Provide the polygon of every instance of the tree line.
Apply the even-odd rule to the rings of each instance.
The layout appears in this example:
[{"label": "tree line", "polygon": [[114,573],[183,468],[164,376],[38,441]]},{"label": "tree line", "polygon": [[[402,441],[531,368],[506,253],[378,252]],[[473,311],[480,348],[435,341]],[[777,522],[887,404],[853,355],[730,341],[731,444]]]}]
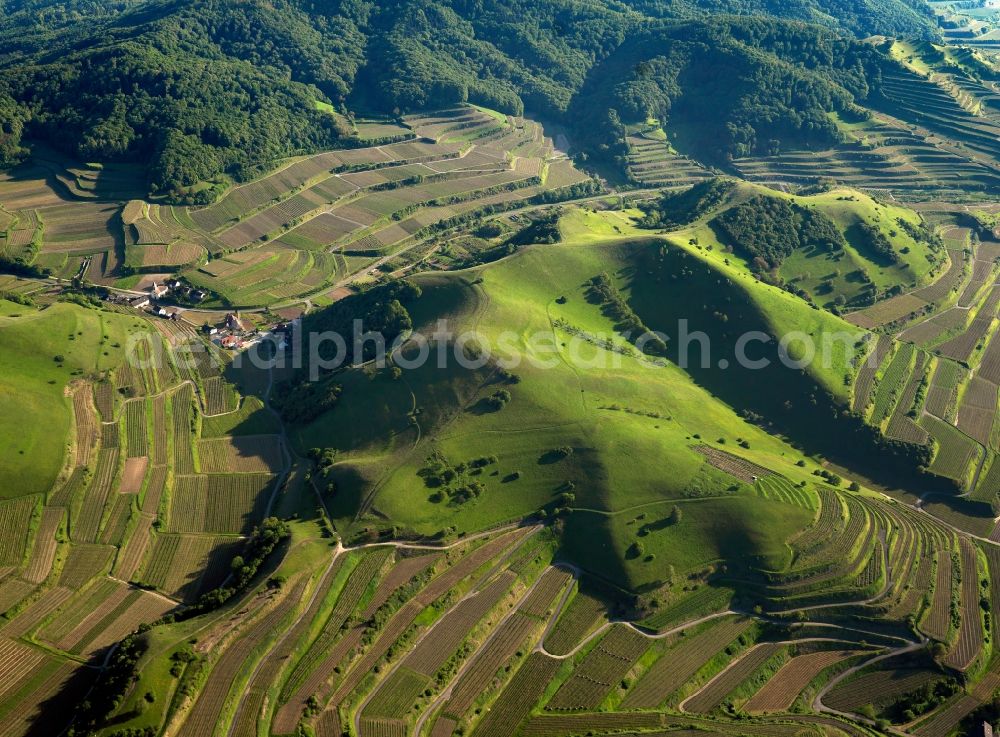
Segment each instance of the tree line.
[{"label": "tree line", "polygon": [[[169,1],[165,0],[33,0],[16,5],[0,21],[6,44],[0,55],[0,167],[18,162],[30,140],[42,140],[81,160],[133,160],[147,167],[150,191],[179,202],[200,203],[216,197],[220,180],[246,181],[286,155],[356,143],[340,117],[323,109],[380,111],[391,115],[470,102],[514,114],[528,112],[565,121],[599,154],[621,154],[623,125],[651,117],[670,123],[705,122],[695,143],[704,156],[720,160],[788,146],[826,142],[837,134],[826,112],[847,111],[876,83],[878,50],[852,39],[876,33],[927,34],[932,22],[913,0],[886,0],[875,15],[858,0],[804,0],[778,4],[774,0],[592,3],[579,0],[506,0],[501,4],[476,0],[330,0]],[[828,28],[773,18],[828,19]]]}]

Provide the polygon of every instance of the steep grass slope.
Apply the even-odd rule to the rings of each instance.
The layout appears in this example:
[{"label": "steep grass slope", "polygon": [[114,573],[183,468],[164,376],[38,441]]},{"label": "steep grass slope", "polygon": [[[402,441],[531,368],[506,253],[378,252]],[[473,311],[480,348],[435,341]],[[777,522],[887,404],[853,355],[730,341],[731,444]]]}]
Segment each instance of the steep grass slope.
[{"label": "steep grass slope", "polygon": [[[328,501],[340,526],[350,536],[389,525],[427,535],[478,530],[545,509],[548,515],[567,505],[575,510],[565,523],[564,545],[582,565],[633,588],[652,584],[664,571],[633,546],[637,527],[625,523],[643,513],[660,534],[646,545],[692,569],[723,558],[731,565],[780,569],[788,563],[785,539],[810,521],[813,512],[762,499],[749,500],[751,475],[773,471],[796,481],[809,479],[816,467],[798,450],[743,418],[766,416],[812,453],[847,440],[870,450],[875,440],[858,421],[840,417],[838,399],[851,375],[855,344],[834,344],[830,365],[804,370],[784,366],[775,341],[747,350],[752,359],[768,358],[771,368],[755,370],[739,366],[735,341],[743,331],[775,336],[791,326],[817,339],[841,330],[857,339],[858,330],[779,289],[761,284],[732,267],[728,272],[692,248],[640,233],[624,214],[578,211],[565,216],[561,244],[529,247],[513,257],[474,270],[415,278],[423,293],[410,309],[418,333],[432,334],[444,318],[448,332],[429,344],[430,362],[412,370],[405,366],[417,356],[416,344],[402,354],[400,376],[387,369],[349,372],[335,378],[344,388],[336,408],[292,435],[299,448],[334,447],[340,450],[329,474]],[[621,303],[631,305],[644,324],[671,337],[662,356],[640,354],[623,333]],[[711,366],[703,368],[697,350],[685,370],[675,349],[682,319],[691,333],[704,332],[711,342]],[[457,340],[479,368],[459,368],[453,356]],[[745,459],[756,472],[728,473],[717,468]],[[683,534],[665,522],[678,505],[686,521]],[[613,305],[594,288],[595,278],[622,300]],[[714,465],[706,460],[705,445],[718,451]],[[447,356],[447,368],[437,368],[439,351]]]},{"label": "steep grass slope", "polygon": [[0,414],[4,419],[0,431],[0,497],[48,492],[62,468],[70,441],[71,401],[66,388],[78,377],[90,377],[115,368],[123,362],[133,321],[126,316],[101,313],[69,304],[57,304],[41,312],[0,299],[0,374],[4,378],[0,390]]}]

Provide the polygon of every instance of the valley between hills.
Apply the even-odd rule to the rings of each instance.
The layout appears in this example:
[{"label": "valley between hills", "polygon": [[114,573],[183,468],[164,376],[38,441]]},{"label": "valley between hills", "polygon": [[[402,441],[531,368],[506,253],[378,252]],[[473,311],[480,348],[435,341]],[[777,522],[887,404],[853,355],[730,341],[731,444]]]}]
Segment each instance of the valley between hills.
[{"label": "valley between hills", "polygon": [[[473,3],[284,4],[266,20],[255,3],[48,3],[9,2],[0,24],[17,42],[2,56],[0,161],[0,663],[0,735],[472,737],[973,735],[1000,718],[1000,658],[991,641],[1000,601],[1000,96],[990,8],[951,2],[859,4],[841,18],[824,4],[722,11],[662,3],[538,3],[516,21]],[[272,42],[247,51],[252,34],[291,41],[295,55]],[[184,26],[188,41],[171,46],[169,30]],[[359,326],[379,339],[351,341]]]}]

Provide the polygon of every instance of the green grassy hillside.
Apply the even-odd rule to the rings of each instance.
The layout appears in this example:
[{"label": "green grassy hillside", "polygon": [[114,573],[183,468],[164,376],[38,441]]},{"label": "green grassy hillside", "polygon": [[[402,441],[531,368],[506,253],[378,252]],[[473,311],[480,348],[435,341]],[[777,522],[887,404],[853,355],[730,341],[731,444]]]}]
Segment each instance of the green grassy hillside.
[{"label": "green grassy hillside", "polygon": [[[564,543],[582,565],[635,589],[661,579],[665,569],[650,562],[660,557],[692,571],[720,560],[779,569],[788,563],[785,540],[812,520],[812,511],[752,497],[752,486],[710,465],[696,447],[704,444],[727,451],[796,481],[810,479],[815,466],[796,449],[742,418],[738,411],[770,412],[790,398],[803,423],[828,422],[830,436],[857,428],[838,424],[827,390],[844,395],[854,346],[840,345],[830,366],[809,374],[778,365],[762,373],[737,368],[732,352],[736,331],[748,328],[773,332],[792,326],[816,336],[851,327],[779,289],[759,284],[732,265],[728,273],[697,250],[640,233],[625,214],[572,209],[561,220],[561,244],[529,247],[513,257],[477,269],[413,279],[423,292],[410,308],[417,331],[433,331],[437,319],[445,317],[454,336],[440,347],[452,352],[454,337],[471,330],[483,363],[480,369],[422,367],[400,373],[353,371],[335,377],[344,389],[336,407],[291,436],[301,449],[328,447],[340,449],[329,475],[329,503],[339,526],[351,535],[389,524],[424,535],[469,532],[534,513],[568,505],[575,510],[565,524]],[[648,326],[676,335],[676,319],[690,316],[692,329],[712,334],[713,369],[682,369],[672,361],[641,356],[616,328],[616,321],[594,298],[591,280],[607,273]],[[639,514],[655,529],[635,552]],[[674,505],[682,506],[684,522],[675,529],[665,523]],[[729,311],[730,328],[716,329],[718,308]],[[501,371],[496,363],[517,353],[522,363]],[[510,395],[498,410],[488,400],[501,391]],[[734,368],[720,370],[715,362],[729,356]],[[782,388],[771,396],[760,385]],[[773,345],[764,352],[777,361]]]},{"label": "green grassy hillside", "polygon": [[[23,158],[28,143],[39,139],[85,161],[132,160],[145,166],[151,193],[202,204],[215,199],[229,179],[248,180],[276,159],[311,150],[358,143],[347,111],[397,112],[445,108],[468,101],[518,115],[528,109],[551,118],[562,117],[599,153],[606,148],[611,108],[622,112],[628,124],[646,119],[634,109],[676,110],[679,125],[713,125],[699,152],[715,160],[769,149],[777,139],[790,146],[829,141],[835,132],[824,113],[849,108],[877,67],[877,51],[855,39],[877,32],[927,36],[932,30],[932,17],[904,0],[879,1],[877,11],[861,0],[846,4],[809,0],[791,4],[671,2],[601,3],[511,1],[498,9],[489,4],[437,2],[336,3],[319,6],[296,2],[168,2],[161,0],[104,4],[44,0],[5,7],[0,29],[11,41],[0,53],[0,108],[9,124],[0,142],[0,164],[8,166]],[[628,88],[600,88],[600,79],[620,79],[600,64],[611,57],[627,65]],[[388,138],[409,134],[404,128],[387,126]],[[185,43],[177,44],[177,28],[185,28]],[[634,68],[656,72],[631,77]],[[795,87],[794,101],[782,92]],[[589,77],[599,89],[585,89]],[[731,12],[753,17],[735,20]]]},{"label": "green grassy hillside", "polygon": [[0,374],[5,378],[0,393],[0,414],[4,419],[0,433],[0,496],[7,497],[47,492],[53,485],[63,466],[70,440],[72,417],[67,388],[76,378],[93,377],[122,364],[135,321],[127,316],[99,312],[71,304],[57,304],[43,311],[0,299]]},{"label": "green grassy hillside", "polygon": [[[790,195],[755,185],[743,183],[734,186],[723,199],[696,216],[686,227],[671,234],[674,239],[697,247],[706,257],[729,267],[735,262],[745,271],[779,284],[827,309],[865,306],[879,297],[924,285],[940,272],[946,261],[943,243],[913,210],[897,205],[887,204],[856,190],[841,188],[806,196]],[[671,212],[687,205],[678,195],[668,195],[651,208],[647,218],[649,225],[658,225],[661,220],[671,222]],[[785,252],[762,259],[758,254],[761,247],[786,248]],[[804,216],[820,221],[809,233],[801,227]],[[710,193],[710,185],[700,185],[699,189]]]}]

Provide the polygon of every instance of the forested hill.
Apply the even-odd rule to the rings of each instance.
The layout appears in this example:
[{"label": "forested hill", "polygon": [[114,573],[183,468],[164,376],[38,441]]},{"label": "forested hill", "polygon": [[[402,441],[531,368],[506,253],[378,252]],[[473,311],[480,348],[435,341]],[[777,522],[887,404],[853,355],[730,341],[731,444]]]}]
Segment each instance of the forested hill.
[{"label": "forested hill", "polygon": [[[224,172],[237,179],[249,177],[274,158],[305,150],[342,145],[349,134],[339,120],[315,106],[318,100],[344,110],[406,111],[470,101],[516,114],[525,109],[550,118],[580,119],[573,105],[585,87],[608,107],[587,111],[588,126],[597,115],[602,131],[615,130],[609,107],[666,111],[680,100],[680,108],[701,112],[710,102],[696,100],[691,69],[720,77],[747,70],[734,97],[710,101],[723,115],[727,134],[715,154],[725,154],[772,135],[754,130],[755,120],[785,134],[825,135],[821,115],[850,105],[872,65],[853,38],[876,34],[926,36],[934,33],[931,15],[919,0],[567,0],[327,0],[115,0],[10,0],[0,3],[0,32],[6,42],[0,52],[0,163],[9,164],[23,154],[22,140],[42,139],[87,160],[132,159],[148,164],[152,192],[176,192]],[[597,89],[588,80],[603,63],[619,71],[624,62],[650,62],[654,73],[620,88]],[[754,102],[765,84],[793,85],[795,100]],[[721,14],[769,16],[767,20],[750,25],[715,19]],[[780,23],[775,16],[818,24]],[[815,54],[809,47],[819,38],[824,48]],[[805,99],[794,120],[787,113]],[[829,60],[830,49],[845,58]]]},{"label": "forested hill", "polygon": [[[932,12],[923,0],[807,0],[677,0],[675,14],[681,15],[686,11],[693,15],[705,14],[756,15],[772,16],[809,22],[844,30],[862,38],[873,34],[914,36],[931,35],[935,26]],[[660,5],[656,0],[636,0],[630,4],[640,9]]]},{"label": "forested hill", "polygon": [[673,23],[632,35],[610,57],[595,67],[582,92],[575,99],[571,119],[588,122],[578,127],[595,149],[603,144],[623,155],[624,124],[652,118],[664,122],[687,151],[705,159],[719,161],[787,145],[821,145],[838,141],[838,129],[827,113],[865,114],[857,108],[880,84],[885,60],[874,47],[815,26],[753,18],[726,18],[705,22]]}]

